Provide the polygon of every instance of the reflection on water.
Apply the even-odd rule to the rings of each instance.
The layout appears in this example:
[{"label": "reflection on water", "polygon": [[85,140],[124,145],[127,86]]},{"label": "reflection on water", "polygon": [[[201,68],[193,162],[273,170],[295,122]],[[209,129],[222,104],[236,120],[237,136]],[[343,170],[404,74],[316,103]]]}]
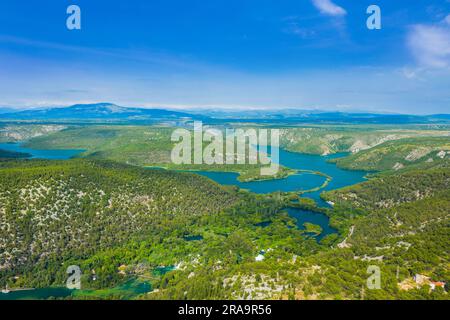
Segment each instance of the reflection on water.
[{"label": "reflection on water", "polygon": [[21,143],[0,143],[0,149],[13,152],[18,152],[30,154],[31,156],[30,158],[42,159],[55,160],[66,160],[72,158],[85,150],[40,150],[27,148],[23,147]]},{"label": "reflection on water", "polygon": [[183,239],[190,242],[191,241],[198,241],[203,240],[203,236],[199,235],[194,235],[192,236],[184,236]]},{"label": "reflection on water", "polygon": [[329,225],[329,218],[324,214],[302,209],[294,208],[286,208],[289,215],[297,220],[297,225],[298,229],[305,230],[304,223],[310,223],[318,225],[322,228],[322,233],[316,236],[315,236],[318,242],[328,235],[337,233],[337,230],[333,228]]},{"label": "reflection on water", "polygon": [[[303,194],[313,199],[321,206],[329,206],[320,197],[320,193],[324,191],[337,189],[364,181],[367,172],[363,171],[351,171],[338,168],[335,164],[326,162],[327,160],[338,157],[345,156],[345,154],[337,154],[328,156],[310,155],[288,152],[280,149],[280,164],[289,168],[301,170],[308,170],[323,173],[333,178],[329,184],[323,189],[313,192]],[[325,176],[309,173],[301,173],[290,176],[284,179],[246,182],[241,182],[237,180],[238,174],[231,172],[214,172],[198,171],[197,173],[207,177],[223,185],[236,185],[243,189],[247,189],[253,192],[262,194],[280,191],[284,192],[309,190],[321,186],[326,180]]]},{"label": "reflection on water", "polygon": [[56,298],[61,298],[70,296],[72,294],[72,290],[65,288],[41,288],[43,289],[26,290],[16,291],[12,291],[8,293],[0,293],[0,300],[40,300],[49,299],[53,297]]}]

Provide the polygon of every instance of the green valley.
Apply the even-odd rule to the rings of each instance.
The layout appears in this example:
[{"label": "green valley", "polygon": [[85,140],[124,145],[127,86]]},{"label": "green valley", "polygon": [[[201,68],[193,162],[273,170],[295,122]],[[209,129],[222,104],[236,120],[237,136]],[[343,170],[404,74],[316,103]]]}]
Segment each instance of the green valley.
[{"label": "green valley", "polygon": [[[68,265],[79,265],[82,271],[82,290],[59,298],[70,299],[448,299],[447,287],[430,290],[432,283],[449,283],[449,209],[450,171],[446,127],[420,130],[409,127],[397,129],[394,137],[386,138],[386,127],[363,128],[356,126],[317,128],[303,127],[282,129],[282,146],[288,150],[315,153],[352,151],[317,163],[318,173],[311,170],[318,156],[297,157],[292,154],[288,160],[295,169],[284,166],[273,182],[282,183],[294,174],[297,181],[318,179],[306,192],[297,191],[254,193],[215,182],[195,172],[237,172],[241,182],[261,183],[258,165],[174,165],[170,161],[172,127],[125,125],[73,125],[31,138],[24,145],[32,149],[70,149],[85,150],[71,160],[4,160],[0,162],[0,240],[0,286],[10,288],[59,288],[65,285]],[[382,270],[381,290],[366,289],[367,268],[374,265]],[[362,173],[348,171],[347,178],[335,176],[342,173],[335,165],[347,169],[370,170],[367,181],[351,183],[352,179],[361,179]],[[312,211],[319,215],[299,224],[287,208],[296,208],[303,216]],[[351,147],[361,144],[355,140],[365,141],[365,147],[360,150]],[[419,283],[414,280],[418,274],[427,280]],[[331,132],[343,132],[343,137],[330,136]],[[302,143],[312,148],[308,152],[300,147]],[[320,198],[308,198],[316,193],[320,194]],[[312,139],[303,141],[305,133]],[[329,139],[330,145],[324,144],[323,139]],[[393,168],[398,161],[403,167]],[[282,151],[281,157],[291,155]],[[315,149],[315,145],[328,147]]]},{"label": "green valley", "polygon": [[[445,316],[446,307],[435,300],[450,301],[450,0],[402,1],[298,0],[276,1],[150,1],[146,0],[124,1],[25,1],[3,0],[0,14],[0,306],[14,300],[12,314],[19,314],[16,300],[53,300],[50,313],[44,302],[34,303],[33,313],[42,304],[44,316],[91,315],[84,307],[78,308],[79,301],[100,300],[117,316],[128,317],[141,306],[145,315],[185,319],[262,319],[303,316],[306,310],[317,316],[322,310],[314,300],[337,300],[319,303],[334,316],[363,316],[371,307],[366,300],[377,300],[372,316],[390,314],[398,304],[402,317],[423,312]],[[434,305],[418,303],[393,303],[399,300],[430,300]],[[55,304],[67,305],[61,313],[52,309]]]},{"label": "green valley", "polygon": [[396,171],[401,170],[410,166],[415,166],[419,165],[432,166],[437,165],[446,160],[450,155],[450,141],[449,137],[421,138],[411,138],[387,142],[367,150],[362,151],[351,156],[344,158],[335,160],[338,166],[349,169],[357,170]]}]

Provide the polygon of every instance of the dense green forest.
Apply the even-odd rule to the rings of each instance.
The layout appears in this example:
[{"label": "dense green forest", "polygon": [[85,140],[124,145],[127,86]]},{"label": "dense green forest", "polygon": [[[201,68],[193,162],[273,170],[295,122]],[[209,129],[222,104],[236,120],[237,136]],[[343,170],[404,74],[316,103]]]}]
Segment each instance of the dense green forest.
[{"label": "dense green forest", "polygon": [[[318,252],[300,255],[287,251],[275,260],[269,259],[259,262],[247,262],[227,270],[221,268],[213,273],[207,268],[191,270],[184,277],[181,272],[169,274],[163,282],[163,290],[145,298],[179,298],[198,299],[209,298],[264,297],[264,292],[271,292],[271,298],[298,299],[448,299],[448,287],[431,290],[429,285],[434,281],[448,284],[450,280],[449,258],[450,234],[450,199],[449,186],[450,170],[411,173],[372,180],[364,184],[328,193],[325,197],[336,201],[335,207],[327,212],[332,217],[332,223],[342,231],[339,241],[329,238],[322,241],[323,247]],[[370,290],[365,286],[368,277],[367,268],[374,265],[381,269],[381,288],[377,290]],[[428,283],[418,284],[412,279],[417,273],[428,279]],[[369,205],[384,200],[388,202],[390,206]],[[411,198],[410,191],[416,188],[421,194]],[[367,207],[361,207],[361,201],[366,201]],[[364,196],[363,200],[359,200],[359,195]],[[357,193],[358,197],[350,196]]]},{"label": "dense green forest", "polygon": [[[2,273],[9,270],[22,275],[21,280],[30,285],[52,285],[60,271],[60,263],[80,257],[87,257],[103,249],[110,248],[132,241],[151,239],[158,244],[169,235],[182,237],[183,232],[188,232],[189,220],[193,222],[206,213],[212,215],[233,204],[239,199],[230,191],[201,177],[190,174],[175,174],[161,170],[145,170],[107,162],[103,163],[80,160],[63,162],[35,161],[5,162],[0,165],[0,179],[2,187],[0,191],[1,238],[1,247],[0,262]],[[8,279],[2,274],[1,279],[3,286]]]},{"label": "dense green forest", "polygon": [[[289,252],[301,255],[315,252],[321,246],[314,240],[308,240],[302,237],[302,231],[292,228],[296,222],[281,210],[284,205],[284,198],[279,196],[258,196],[239,191],[232,187],[223,187],[203,177],[188,173],[176,173],[164,170],[144,169],[108,162],[99,162],[79,159],[67,161],[42,161],[38,160],[2,162],[0,166],[0,177],[2,188],[0,194],[1,234],[0,279],[3,286],[7,284],[11,287],[42,287],[64,285],[66,266],[73,264],[81,265],[86,275],[85,284],[88,288],[112,287],[129,277],[148,277],[156,267],[169,265],[204,266],[218,263],[234,266],[254,258],[262,248],[282,246],[277,255]],[[202,235],[202,241],[186,241],[185,236]],[[268,220],[272,224],[264,228],[257,225]],[[126,272],[120,272],[120,266],[125,266]],[[96,280],[90,279],[94,271]]]},{"label": "dense green forest", "polygon": [[448,136],[445,137],[418,137],[385,142],[372,148],[354,154],[344,158],[334,159],[338,166],[347,169],[357,170],[398,171],[411,166],[416,166],[420,165],[424,166],[435,165],[434,162],[440,163],[443,160],[449,157],[450,151],[450,140]]},{"label": "dense green forest", "polygon": [[[375,125],[311,125],[302,127],[288,128],[282,128],[281,143],[284,149],[295,152],[324,155],[337,153],[348,152],[357,154],[361,151],[368,150],[387,142],[401,140],[411,138],[420,138],[447,137],[447,142],[450,131],[448,126],[431,125],[425,126],[405,126]],[[354,158],[352,158],[347,162],[351,164]],[[370,170],[375,169],[371,166]]]},{"label": "dense green forest", "polygon": [[[304,235],[304,231],[293,228],[295,221],[282,210],[293,197],[279,194],[259,196],[230,187],[225,188],[194,174],[136,168],[111,162],[100,162],[80,159],[67,161],[10,161],[1,163],[0,177],[3,188],[0,193],[1,233],[1,284],[11,287],[40,287],[64,285],[66,267],[73,264],[80,265],[83,271],[83,287],[87,289],[112,288],[131,279],[151,280],[155,290],[138,298],[144,299],[180,299],[293,298],[302,299],[333,298],[366,299],[397,298],[446,298],[444,291],[427,289],[423,287],[401,290],[401,283],[410,281],[416,273],[427,275],[435,281],[449,282],[448,264],[449,226],[449,171],[444,169],[375,178],[363,184],[328,193],[323,196],[336,202],[334,208],[326,210],[333,224],[341,230],[341,235],[330,235],[319,242]],[[367,265],[378,264],[384,272],[382,290],[364,290]],[[155,276],[155,269],[175,265],[175,270]],[[262,249],[266,252],[263,262],[254,259]],[[309,225],[307,231],[320,232],[315,225]],[[102,298],[119,298],[103,293]],[[100,298],[92,293],[85,298]],[[315,206],[308,201],[302,201],[305,205]],[[201,236],[192,241],[187,238]]]}]

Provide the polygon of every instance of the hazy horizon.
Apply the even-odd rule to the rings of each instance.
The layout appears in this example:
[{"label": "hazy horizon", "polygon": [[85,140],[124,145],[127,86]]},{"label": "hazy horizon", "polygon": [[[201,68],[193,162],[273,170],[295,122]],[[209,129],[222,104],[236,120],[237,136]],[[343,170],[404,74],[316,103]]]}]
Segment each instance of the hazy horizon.
[{"label": "hazy horizon", "polygon": [[381,9],[382,30],[369,30],[366,25],[368,1],[334,0],[289,0],[282,3],[231,0],[224,3],[195,0],[188,2],[174,0],[162,2],[135,1],[131,3],[107,0],[92,1],[80,0],[76,2],[81,9],[81,30],[68,30],[66,25],[68,1],[57,3],[48,0],[24,5],[8,0],[0,14],[0,105],[19,107],[57,106],[100,101],[114,101],[117,105],[179,109],[235,108],[242,109],[305,109],[331,111],[412,114],[437,114],[450,112],[450,2],[436,0],[411,2],[380,0],[376,3]]},{"label": "hazy horizon", "polygon": [[249,107],[245,106],[237,107],[209,106],[199,106],[195,107],[189,106],[152,106],[130,105],[122,105],[111,102],[98,101],[96,102],[73,103],[66,105],[32,106],[21,107],[17,106],[8,106],[0,105],[0,110],[8,110],[8,112],[15,112],[35,110],[42,110],[62,108],[68,108],[77,105],[87,105],[108,104],[126,108],[150,109],[161,109],[190,113],[206,112],[215,113],[231,113],[262,112],[277,113],[290,112],[331,113],[335,112],[342,113],[362,113],[386,115],[399,115],[426,116],[440,114],[450,115],[450,112],[438,113],[398,113],[386,111],[370,111],[362,109],[356,109],[352,110],[346,109],[324,109],[302,108],[290,108],[284,107],[273,108]]}]

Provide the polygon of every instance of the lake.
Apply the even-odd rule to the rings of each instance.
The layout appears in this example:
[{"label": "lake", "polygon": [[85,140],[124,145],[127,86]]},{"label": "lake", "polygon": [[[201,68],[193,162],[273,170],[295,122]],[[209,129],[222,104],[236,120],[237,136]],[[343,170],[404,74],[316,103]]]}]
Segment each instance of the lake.
[{"label": "lake", "polygon": [[[323,191],[332,190],[359,183],[365,180],[366,171],[351,171],[338,168],[335,164],[326,162],[330,159],[341,157],[347,155],[342,153],[327,156],[311,155],[290,152],[280,149],[279,154],[280,164],[289,168],[301,170],[319,171],[333,178],[326,187],[320,190],[314,192],[304,193],[304,195],[313,199],[317,202],[319,206],[328,206],[328,204],[319,197]],[[231,172],[217,172],[197,171],[195,172],[207,177],[223,185],[235,185],[243,189],[247,189],[253,192],[262,194],[280,191],[285,192],[310,190],[320,186],[327,180],[324,176],[311,173],[299,173],[283,179],[245,182],[241,182],[237,179],[239,174]]]},{"label": "lake", "polygon": [[38,159],[61,160],[66,160],[74,157],[79,154],[85,150],[42,150],[32,149],[24,147],[22,143],[0,143],[0,150],[4,150],[14,152],[28,153],[32,156],[30,158]]},{"label": "lake", "polygon": [[71,296],[73,291],[69,289],[65,288],[43,288],[41,289],[14,291],[7,293],[0,293],[0,300],[43,300],[48,299],[52,297],[57,297],[62,298],[66,297]]},{"label": "lake", "polygon": [[[78,298],[84,297],[99,298],[107,298],[111,296],[122,297],[125,299],[129,299],[152,291],[152,284],[146,281],[139,281],[135,279],[131,279],[123,284],[113,288],[94,290],[73,290],[62,287],[51,287],[28,290],[12,291],[8,293],[0,293],[0,300],[45,300],[53,298],[65,298],[69,297]],[[173,267],[170,271],[168,266],[167,270],[159,271],[163,274],[175,269]]]},{"label": "lake", "polygon": [[296,208],[287,208],[286,210],[290,216],[297,220],[297,228],[304,231],[305,227],[302,225],[305,223],[309,223],[313,224],[318,225],[322,228],[322,232],[317,236],[312,234],[309,235],[313,237],[318,241],[322,241],[321,240],[328,235],[337,233],[338,231],[329,225],[329,218],[324,214],[307,210],[300,209]]}]

